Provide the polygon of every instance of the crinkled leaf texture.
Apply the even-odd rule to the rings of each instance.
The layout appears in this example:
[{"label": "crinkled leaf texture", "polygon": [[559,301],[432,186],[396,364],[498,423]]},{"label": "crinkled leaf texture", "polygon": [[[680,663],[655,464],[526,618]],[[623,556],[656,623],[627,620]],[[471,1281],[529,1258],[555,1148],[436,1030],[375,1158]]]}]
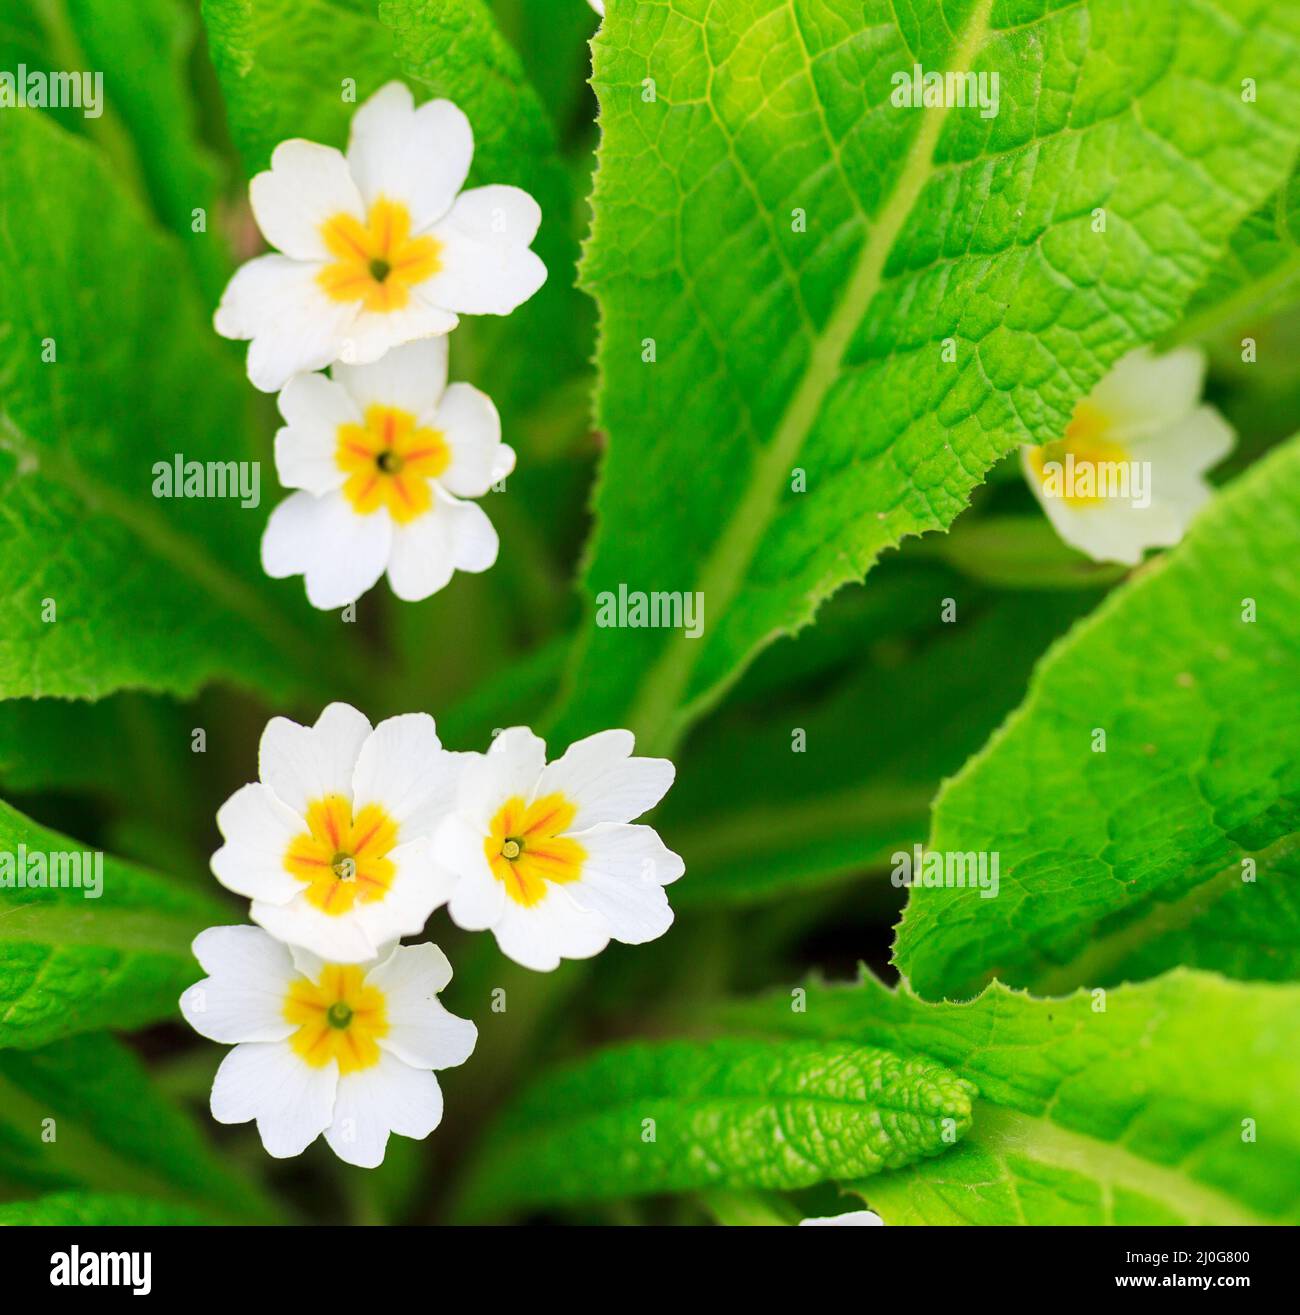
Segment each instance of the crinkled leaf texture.
[{"label": "crinkled leaf texture", "polygon": [[1208,973],[1180,969],[1147,983],[1056,999],[1037,999],[996,984],[969,1003],[927,1004],[904,986],[892,991],[868,974],[857,985],[808,985],[804,1011],[794,1012],[789,992],[719,1008],[713,1021],[731,1033],[742,1027],[773,1036],[886,1046],[946,1065],[979,1088],[970,1131],[951,1154],[873,1178],[858,1190],[888,1224],[1188,1224],[1295,1223],[1300,1221],[1300,1127],[1293,1116],[1300,1088],[1295,1040],[1300,1024],[1300,986],[1232,982]]},{"label": "crinkled leaf texture", "polygon": [[0,602],[0,696],[100,697],[121,688],[143,688],[186,695],[218,676],[275,694],[295,687],[289,655],[310,672],[319,658],[279,607],[258,563],[257,543],[266,513],[229,498],[155,499],[153,463],[187,460],[232,462],[256,459],[244,410],[251,393],[234,362],[214,336],[176,238],[155,229],[95,149],[39,113],[0,114],[0,576],[9,583]]},{"label": "crinkled leaf texture", "polygon": [[249,1221],[274,1219],[279,1211],[208,1146],[191,1120],[158,1095],[136,1056],[105,1034],[93,1034],[69,1039],[36,1051],[0,1050],[0,1179],[44,1190],[83,1188],[91,1191],[136,1194]]},{"label": "crinkled leaf texture", "polygon": [[[564,737],[628,723],[655,749],[669,748],[763,644],[808,622],[821,601],[903,536],[947,527],[991,464],[1019,443],[1059,437],[1076,403],[1123,352],[1168,330],[1238,224],[1283,182],[1300,134],[1291,106],[1300,90],[1300,11],[1265,0],[1151,0],[1138,10],[1120,0],[865,0],[615,1],[594,45],[602,134],[585,279],[601,307],[599,416],[610,442],[596,504],[599,523],[586,574],[587,623],[560,723]],[[620,589],[702,591],[705,633],[597,626],[597,596]],[[1000,75],[999,114],[984,118],[979,107],[912,109],[891,106],[891,76],[922,67]],[[1241,98],[1244,76],[1271,90],[1252,105]]]},{"label": "crinkled leaf texture", "polygon": [[[205,926],[230,920],[229,912],[212,898],[178,887],[159,876],[107,856],[102,859],[102,886],[99,898],[86,898],[86,888],[28,888],[0,885],[0,1047],[32,1048],[73,1033],[109,1027],[124,1031],[174,1014],[179,993],[198,977],[189,942]],[[94,855],[84,844],[45,830],[0,801],[0,851],[12,857],[25,845],[31,871],[33,854],[77,856],[81,871]]]},{"label": "crinkled leaf texture", "polygon": [[1300,658],[1300,437],[1255,464],[1199,516],[1182,543],[1117,590],[1042,661],[1024,703],[937,799],[930,845],[934,851],[999,853],[1000,890],[991,900],[970,889],[913,887],[899,932],[894,959],[925,997],[970,995],[994,975],[1013,984],[1056,991],[1141,977],[1184,962],[1246,978],[1297,979],[1300,973],[1300,715],[1295,683]]},{"label": "crinkled leaf texture", "polygon": [[798,1188],[829,1179],[849,1179],[898,1167],[948,1150],[968,1128],[974,1087],[934,1062],[905,1060],[879,1047],[824,1041],[778,1044],[726,1038],[710,1043],[674,1042],[612,1049],[540,1080],[512,1108],[500,1124],[468,1188],[464,1212],[475,1217],[521,1206],[712,1187]]}]

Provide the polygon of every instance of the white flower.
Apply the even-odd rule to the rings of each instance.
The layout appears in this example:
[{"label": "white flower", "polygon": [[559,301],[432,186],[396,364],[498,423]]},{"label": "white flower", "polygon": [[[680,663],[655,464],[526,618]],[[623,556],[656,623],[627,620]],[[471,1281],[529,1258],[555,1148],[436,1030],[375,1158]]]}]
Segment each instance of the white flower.
[{"label": "white flower", "polygon": [[381,1164],[390,1133],[422,1140],[440,1123],[443,1101],[434,1070],[463,1064],[474,1048],[477,1032],[473,1023],[449,1013],[435,997],[451,980],[451,968],[442,951],[432,944],[390,948],[382,959],[362,966],[326,963],[304,951],[291,950],[254,926],[213,927],[196,936],[192,951],[208,976],[181,995],[183,1017],[204,1037],[234,1046],[217,1071],[210,1097],[215,1120],[232,1125],[255,1119],[265,1150],[277,1159],[300,1154],[321,1132],[340,1160],[369,1169]]},{"label": "white flower", "polygon": [[1234,432],[1213,407],[1199,404],[1206,362],[1199,348],[1183,347],[1156,358],[1145,348],[1126,355],[1076,408],[1062,438],[1044,445],[1021,447],[1025,477],[1063,541],[1096,559],[1137,565],[1147,548],[1172,546],[1180,540],[1189,522],[1214,491],[1202,476],[1233,448]]},{"label": "white flower", "polygon": [[883,1226],[884,1222],[881,1217],[868,1210],[861,1210],[828,1217],[812,1217],[801,1220],[799,1226]]},{"label": "white flower", "polygon": [[260,782],[243,786],[218,810],[217,823],[225,842],[210,863],[222,885],[251,899],[251,918],[279,939],[341,964],[372,960],[387,943],[422,930],[431,911],[447,897],[448,881],[433,867],[429,840],[453,801],[458,760],[469,756],[444,752],[428,714],[406,714],[386,720],[373,730],[365,716],[347,704],[333,703],[307,728],[280,716],[267,723],[259,746]]},{"label": "white flower", "polygon": [[589,0],[590,5],[595,12],[603,18],[605,15],[605,0]]},{"label": "white flower", "polygon": [[281,253],[259,256],[235,272],[213,320],[218,334],[249,340],[248,375],[259,389],[276,392],[294,373],[317,370],[339,359],[361,363],[377,360],[390,348],[413,339],[445,334],[456,326],[459,314],[507,314],[537,291],[547,277],[543,263],[529,248],[541,221],[540,207],[525,191],[509,186],[487,186],[461,192],[473,155],[473,135],[466,116],[450,101],[435,99],[415,109],[409,88],[393,81],[371,96],[353,115],[347,157],[336,149],[299,139],[283,142],[273,152],[270,169],[255,176],[249,189],[253,212],[264,237]]},{"label": "white flower", "polygon": [[282,484],[298,490],[272,512],[262,543],[263,568],[274,578],[304,574],[309,601],[318,608],[344,607],[372,587],[386,570],[393,593],[408,602],[424,599],[445,586],[456,569],[481,573],[496,561],[499,537],[481,507],[462,499],[480,497],[514,469],[515,451],[500,441],[500,420],[490,399],[467,383],[447,384],[447,341],[439,338],[399,346],[373,365],[334,365],[331,379],[322,374],[297,375],[280,394],[279,407],[288,424],[276,434],[276,466]]},{"label": "white flower", "polygon": [[608,730],[573,744],[561,758],[547,766],[545,743],[525,727],[502,730],[487,754],[466,759],[460,775],[454,811],[441,825],[433,844],[436,863],[454,875],[449,902],[449,915],[462,929],[492,930],[502,951],[521,965],[544,972],[556,968],[562,958],[585,958],[600,952],[611,938],[636,945],[664,934],[673,916],[662,886],[680,877],[685,866],[649,826],[627,824],[660,801],[676,774],[668,760],[630,757],[635,741],[627,730]]}]

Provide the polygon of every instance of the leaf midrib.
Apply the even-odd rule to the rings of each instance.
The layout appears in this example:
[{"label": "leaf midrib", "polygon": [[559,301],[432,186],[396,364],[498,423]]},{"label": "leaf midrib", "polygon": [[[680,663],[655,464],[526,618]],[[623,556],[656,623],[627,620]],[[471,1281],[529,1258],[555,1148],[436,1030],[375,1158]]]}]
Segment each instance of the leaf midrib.
[{"label": "leaf midrib", "polygon": [[1260,1215],[1229,1196],[1204,1185],[1178,1169],[1156,1163],[1112,1142],[1064,1127],[1048,1118],[980,1102],[964,1144],[978,1147],[999,1158],[1018,1153],[1034,1161],[1124,1188],[1161,1202],[1188,1217],[1188,1221],[1233,1224],[1265,1224],[1277,1222]]},{"label": "leaf midrib", "polygon": [[[847,347],[881,286],[885,264],[896,240],[930,176],[934,150],[950,107],[922,109],[921,125],[906,154],[904,164],[868,236],[840,300],[820,336],[813,343],[807,367],[778,424],[773,440],[757,456],[746,487],[725,529],[702,568],[697,585],[715,616],[723,614],[740,588],[778,505],[785,473],[793,465],[841,371]],[[681,705],[702,646],[680,633],[674,633],[644,678],[631,705],[628,722],[646,752],[671,756],[686,728]],[[978,0],[944,71],[968,68],[988,34],[992,0]]]}]

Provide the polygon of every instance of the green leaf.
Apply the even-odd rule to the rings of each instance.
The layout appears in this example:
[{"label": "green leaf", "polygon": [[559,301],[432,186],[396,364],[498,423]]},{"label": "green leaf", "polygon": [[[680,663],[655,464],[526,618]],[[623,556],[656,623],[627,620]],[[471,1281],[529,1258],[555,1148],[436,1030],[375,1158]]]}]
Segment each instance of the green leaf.
[{"label": "green leaf", "polygon": [[[98,116],[89,118],[79,109],[52,111],[64,128],[83,133],[108,155],[116,179],[149,205],[165,227],[180,236],[208,297],[214,301],[230,269],[216,208],[218,170],[216,161],[198,139],[189,68],[198,26],[195,16],[177,0],[133,0],[132,4],[101,0],[0,0],[0,26],[23,35],[23,57],[31,68],[98,71],[103,79]],[[193,232],[195,209],[204,211],[204,232]]]},{"label": "green leaf", "polygon": [[237,1175],[205,1142],[190,1119],[158,1096],[137,1058],[106,1034],[94,1034],[68,1039],[37,1051],[0,1051],[0,1179],[47,1189],[79,1188],[141,1195],[193,1206],[245,1221],[273,1219],[279,1210],[259,1190]]},{"label": "green leaf", "polygon": [[1300,439],[1294,439],[1250,469],[1200,515],[1181,544],[1122,586],[1043,660],[1022,706],[937,799],[930,848],[941,853],[998,853],[1001,881],[996,899],[958,888],[913,888],[896,944],[895,960],[922,996],[969,996],[994,975],[1013,984],[1055,991],[1146,976],[1181,962],[1251,978],[1296,979],[1300,973],[1300,704],[1294,694],[1300,653]]},{"label": "green leaf", "polygon": [[970,1003],[927,1004],[905,987],[892,991],[866,973],[859,985],[809,985],[798,1013],[788,992],[718,1008],[712,1020],[730,1032],[742,1027],[770,1036],[886,1046],[948,1066],[980,1089],[968,1135],[950,1155],[872,1179],[858,1190],[888,1224],[1174,1224],[1297,1223],[1300,1213],[1294,1185],[1300,1172],[1300,1130],[1292,1114],[1300,1094],[1300,987],[1234,983],[1206,973],[1179,970],[1147,983],[1059,999],[1037,999],[996,984]]},{"label": "green leaf", "polygon": [[66,1192],[49,1194],[32,1201],[23,1201],[0,1204],[0,1226],[155,1226],[202,1225],[216,1222],[210,1216],[185,1206],[165,1203],[147,1198],[115,1193]]},{"label": "green leaf", "polygon": [[1231,237],[1223,258],[1189,305],[1186,319],[1172,336],[1172,341],[1190,341],[1241,327],[1257,332],[1270,313],[1300,296],[1300,170],[1295,171],[1263,205],[1245,219]]},{"label": "green leaf", "polygon": [[[647,0],[614,5],[593,46],[602,135],[585,281],[601,305],[599,417],[611,440],[596,503],[598,526],[585,580],[589,608],[560,738],[629,723],[650,752],[666,752],[763,644],[810,621],[821,601],[906,535],[947,527],[992,463],[1017,444],[1059,436],[1077,402],[1121,354],[1169,329],[1235,227],[1284,180],[1300,131],[1289,107],[1300,90],[1300,14],[1265,0],[1153,1],[1141,13],[1119,0],[1052,5],[986,0],[845,5],[825,0],[737,0],[722,7]],[[705,633],[597,627],[595,599],[619,587],[703,593]],[[923,68],[1000,74],[1000,113],[985,119],[978,108],[900,109],[890,104],[891,74]],[[1245,75],[1269,90],[1250,105],[1239,94]],[[941,359],[945,338],[957,345],[954,363]]]},{"label": "green leaf", "polygon": [[[900,652],[889,648],[878,659],[855,649],[853,673],[837,683],[823,675],[813,698],[799,705],[767,699],[761,710],[742,709],[715,717],[691,742],[675,787],[656,814],[656,826],[686,861],[688,877],[673,888],[672,901],[678,909],[757,903],[806,893],[886,866],[894,852],[925,840],[931,802],[943,778],[956,771],[1023,695],[1033,659],[1084,609],[1086,595],[1009,597],[982,611],[958,588],[957,620]],[[914,598],[937,623],[954,581],[908,573]]]},{"label": "green leaf", "polygon": [[176,241],[154,230],[92,146],[63,132],[47,116],[15,112],[0,119],[0,293],[0,576],[14,584],[0,601],[0,696],[98,697],[125,686],[189,694],[216,675],[275,694],[294,688],[293,662],[305,671],[320,670],[320,651],[275,602],[289,591],[268,586],[258,562],[257,545],[266,514],[227,498],[155,499],[153,463],[175,459],[236,461],[256,458],[243,412],[252,392],[210,329]]},{"label": "green leaf", "polygon": [[509,1111],[476,1168],[463,1205],[464,1214],[475,1217],[521,1206],[713,1187],[797,1188],[834,1178],[856,1178],[944,1152],[968,1127],[973,1088],[934,1063],[906,1061],[877,1047],[823,1043],[771,1044],[727,1038],[710,1043],[674,1042],[612,1049],[540,1080]]},{"label": "green leaf", "polygon": [[[382,0],[202,0],[209,43],[227,104],[230,128],[250,175],[268,166],[271,151],[282,140],[299,137],[343,148],[355,107],[386,82],[397,77],[411,85],[418,101],[447,96],[469,116],[476,142],[470,184],[505,183],[523,187],[540,202],[544,220],[535,246],[548,268],[548,282],[531,301],[504,320],[468,317],[453,339],[453,377],[469,379],[490,394],[502,412],[509,442],[519,413],[565,377],[583,369],[590,309],[572,287],[577,246],[572,231],[574,202],[566,174],[556,158],[553,130],[516,54],[498,32],[483,0]],[[354,86],[356,99],[344,99],[345,85]]]},{"label": "green leaf", "polygon": [[79,856],[68,872],[93,872],[94,856],[84,845],[44,829],[0,801],[0,850],[14,868],[8,875],[0,868],[0,1047],[31,1048],[76,1032],[109,1027],[125,1031],[175,1014],[179,995],[199,974],[189,950],[191,940],[203,927],[231,920],[229,911],[219,902],[169,883],[166,879],[104,855],[99,897],[87,899],[88,888],[22,888],[4,883],[15,879],[20,845],[33,872],[33,855]]}]

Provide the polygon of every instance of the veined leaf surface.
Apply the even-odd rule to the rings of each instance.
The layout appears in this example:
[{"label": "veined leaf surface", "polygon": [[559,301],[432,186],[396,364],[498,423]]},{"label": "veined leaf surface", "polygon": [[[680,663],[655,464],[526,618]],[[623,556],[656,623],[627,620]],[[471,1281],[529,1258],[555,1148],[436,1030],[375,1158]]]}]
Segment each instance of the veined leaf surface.
[{"label": "veined leaf surface", "polygon": [[987,900],[971,889],[914,887],[899,931],[894,958],[919,992],[928,997],[971,995],[994,975],[1015,985],[1054,991],[1143,977],[1183,962],[1246,978],[1297,979],[1300,973],[1300,707],[1295,690],[1300,648],[1300,439],[1293,439],[1252,467],[1203,511],[1182,543],[1120,587],[1041,662],[1024,703],[943,792],[936,804],[929,848],[939,853],[997,853],[1000,893]]},{"label": "veined leaf surface", "polygon": [[970,1003],[927,1004],[905,987],[892,991],[867,974],[858,985],[809,985],[798,1013],[788,992],[719,1008],[715,1021],[729,1032],[744,1026],[767,1035],[886,1046],[939,1062],[979,1086],[969,1134],[950,1155],[876,1177],[858,1190],[888,1224],[1190,1224],[1296,1223],[1300,1215],[1294,1184],[1300,1172],[1300,1132],[1292,1115],[1300,1090],[1294,1039],[1300,1023],[1300,986],[1234,983],[1208,973],[1179,970],[1146,983],[1058,999],[1037,999],[995,984]]},{"label": "veined leaf surface", "polygon": [[[1288,175],[1299,132],[1289,107],[1300,90],[1300,14],[1264,0],[1154,1],[1137,10],[1119,0],[1043,4],[1036,0],[738,0],[728,4],[615,1],[594,45],[602,134],[585,279],[601,307],[599,418],[609,438],[586,577],[587,621],[560,721],[564,738],[629,723],[651,752],[669,750],[763,644],[810,621],[819,603],[903,536],[947,527],[991,464],[1017,444],[1059,437],[1077,402],[1121,354],[1169,329],[1232,232]],[[705,633],[597,626],[597,599],[619,589],[701,593]],[[894,107],[892,76],[923,70],[999,75],[999,110]],[[1247,76],[1272,89],[1250,104],[1241,95]]]}]

